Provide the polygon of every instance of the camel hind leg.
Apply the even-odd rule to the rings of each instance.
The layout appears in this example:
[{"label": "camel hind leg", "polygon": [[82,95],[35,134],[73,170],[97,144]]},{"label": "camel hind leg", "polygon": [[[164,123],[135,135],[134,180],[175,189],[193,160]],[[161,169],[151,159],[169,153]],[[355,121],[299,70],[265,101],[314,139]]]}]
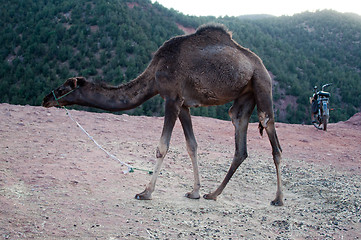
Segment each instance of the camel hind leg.
[{"label": "camel hind leg", "polygon": [[265,117],[264,112],[259,112],[258,114],[259,116],[260,124],[259,128],[261,133],[263,128],[266,130],[270,143],[272,147],[272,153],[275,166],[276,170],[277,182],[277,186],[276,197],[272,202],[271,200],[271,205],[280,206],[284,205],[283,201],[282,182],[281,180],[280,165],[282,157],[281,156],[282,151],[277,135],[275,127],[275,123],[274,119],[273,114],[267,115],[266,120]]},{"label": "camel hind leg", "polygon": [[216,200],[217,196],[220,195],[233,175],[237,169],[248,156],[247,151],[247,131],[250,117],[255,106],[254,97],[252,93],[248,93],[235,101],[229,112],[233,124],[235,128],[235,152],[233,160],[231,165],[223,181],[215,191],[209,194],[204,195],[204,199],[209,199]]},{"label": "camel hind leg", "polygon": [[276,133],[275,124],[274,114],[273,110],[272,91],[271,79],[265,69],[261,73],[256,75],[253,80],[253,86],[255,90],[255,95],[258,115],[260,124],[259,125],[261,135],[264,128],[267,133],[272,149],[272,153],[275,166],[276,170],[277,180],[277,186],[276,197],[272,202],[271,200],[271,205],[279,206],[283,206],[283,197],[281,175],[280,170],[281,156],[282,150]]},{"label": "camel hind leg", "polygon": [[281,177],[280,168],[281,158],[281,154],[282,150],[279,143],[274,124],[274,120],[273,122],[269,122],[267,128],[266,126],[266,131],[272,147],[272,151],[274,163],[276,168],[277,182],[277,186],[276,197],[272,202],[271,200],[271,205],[280,206],[284,205],[283,200],[282,184]]}]

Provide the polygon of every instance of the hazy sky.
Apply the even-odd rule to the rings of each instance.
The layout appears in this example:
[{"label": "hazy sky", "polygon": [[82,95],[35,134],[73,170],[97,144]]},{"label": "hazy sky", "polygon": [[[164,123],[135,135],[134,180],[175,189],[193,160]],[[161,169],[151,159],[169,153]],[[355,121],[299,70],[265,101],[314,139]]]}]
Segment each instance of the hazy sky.
[{"label": "hazy sky", "polygon": [[153,3],[157,2],[167,8],[172,8],[187,15],[204,16],[236,16],[250,14],[269,14],[277,16],[286,15],[291,15],[306,11],[312,11],[330,9],[340,12],[352,12],[361,15],[361,3],[357,0],[303,0],[299,1],[285,0],[250,0],[246,1],[242,0],[170,0],[152,0]]}]

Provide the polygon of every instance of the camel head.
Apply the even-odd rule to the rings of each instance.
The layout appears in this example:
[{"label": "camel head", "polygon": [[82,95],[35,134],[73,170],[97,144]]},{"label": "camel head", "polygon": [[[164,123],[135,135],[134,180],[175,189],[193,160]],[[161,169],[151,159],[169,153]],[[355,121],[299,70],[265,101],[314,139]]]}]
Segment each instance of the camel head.
[{"label": "camel head", "polygon": [[87,83],[84,77],[74,77],[67,80],[59,87],[54,90],[46,96],[44,98],[42,104],[42,106],[47,108],[57,106],[64,106],[71,105],[75,103],[74,101],[79,93],[79,89],[85,85]]}]

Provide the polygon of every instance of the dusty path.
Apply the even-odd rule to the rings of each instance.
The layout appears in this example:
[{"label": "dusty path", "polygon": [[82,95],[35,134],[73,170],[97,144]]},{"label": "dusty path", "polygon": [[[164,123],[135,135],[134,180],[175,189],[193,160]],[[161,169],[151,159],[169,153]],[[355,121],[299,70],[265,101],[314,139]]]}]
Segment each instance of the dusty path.
[{"label": "dusty path", "polygon": [[[171,147],[151,201],[139,201],[134,199],[135,194],[141,192],[150,178],[149,174],[137,171],[128,175],[121,172],[127,169],[108,157],[94,145],[66,115],[62,109],[0,104],[0,239],[208,239],[361,239],[361,233],[361,146],[361,115],[356,116],[347,123],[330,124],[328,132],[318,131],[311,126],[277,124],[277,130],[283,150],[283,180],[286,201],[284,207],[274,207],[269,205],[275,194],[275,174],[270,145],[266,137],[260,138],[256,124],[251,124],[248,133],[249,157],[240,168],[217,201],[191,200],[182,196],[191,189],[193,179],[190,160],[187,155],[181,128],[178,122],[172,138]],[[163,118],[91,113],[71,110],[72,115],[107,149],[124,161],[139,167],[153,169],[155,161],[155,151],[161,131]],[[202,194],[213,190],[223,178],[230,164],[233,154],[233,127],[230,122],[200,117],[193,117],[194,127],[199,146],[199,157],[202,189]]]}]

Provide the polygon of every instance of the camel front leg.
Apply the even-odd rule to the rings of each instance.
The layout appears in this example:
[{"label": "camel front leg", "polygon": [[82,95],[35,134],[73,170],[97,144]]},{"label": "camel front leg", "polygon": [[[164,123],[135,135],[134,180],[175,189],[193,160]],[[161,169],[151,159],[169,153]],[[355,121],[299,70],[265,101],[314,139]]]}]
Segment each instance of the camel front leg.
[{"label": "camel front leg", "polygon": [[139,200],[151,200],[151,195],[154,191],[157,178],[160,172],[161,167],[165,156],[168,150],[172,132],[176,121],[180,111],[181,101],[168,99],[165,104],[165,113],[163,129],[160,141],[156,151],[157,162],[151,179],[147,185],[144,191],[138,194],[134,197]]},{"label": "camel front leg", "polygon": [[139,200],[152,200],[151,195],[153,192],[154,191],[157,178],[160,172],[160,171],[166,151],[165,151],[164,155],[161,155],[159,149],[162,148],[164,149],[165,144],[161,142],[157,148],[157,160],[155,168],[150,181],[147,185],[144,191],[138,194],[136,194],[135,198]]},{"label": "camel front leg", "polygon": [[185,194],[186,197],[193,199],[199,199],[200,197],[199,192],[200,186],[200,182],[198,166],[197,157],[197,144],[192,127],[191,116],[189,112],[189,108],[183,106],[179,115],[179,118],[181,122],[185,137],[186,141],[187,150],[192,162],[194,177],[194,186],[192,191]]}]

